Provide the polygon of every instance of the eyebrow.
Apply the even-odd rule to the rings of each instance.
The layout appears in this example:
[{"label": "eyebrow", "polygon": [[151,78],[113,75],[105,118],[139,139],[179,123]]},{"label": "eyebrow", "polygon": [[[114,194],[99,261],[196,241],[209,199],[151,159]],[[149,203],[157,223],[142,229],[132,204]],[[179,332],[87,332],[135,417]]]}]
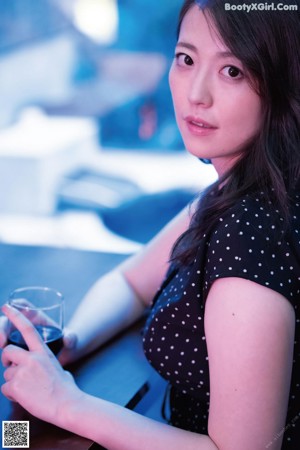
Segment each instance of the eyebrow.
[{"label": "eyebrow", "polygon": [[237,59],[235,55],[232,52],[228,51],[219,51],[221,52],[217,52],[217,56],[220,57],[225,58],[230,57],[235,58]]},{"label": "eyebrow", "polygon": [[[179,41],[176,46],[177,47],[181,47],[186,48],[195,52],[198,53],[197,47],[192,44],[186,42],[180,41]],[[231,52],[228,50],[226,51],[220,51],[216,53],[216,56],[219,58],[225,58],[232,57],[237,59],[235,55]]]},{"label": "eyebrow", "polygon": [[178,43],[177,41],[176,47],[181,47],[186,48],[195,52],[197,52],[197,48],[193,45],[185,42],[179,41]]}]

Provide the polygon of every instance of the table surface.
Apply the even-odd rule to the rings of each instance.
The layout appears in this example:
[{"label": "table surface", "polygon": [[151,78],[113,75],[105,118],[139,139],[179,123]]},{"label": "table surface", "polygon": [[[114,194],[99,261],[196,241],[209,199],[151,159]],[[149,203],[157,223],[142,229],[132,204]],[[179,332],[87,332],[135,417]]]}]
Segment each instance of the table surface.
[{"label": "table surface", "polygon": [[[66,308],[66,322],[70,317],[76,306],[94,281],[100,276],[111,269],[124,259],[124,255],[110,254],[77,250],[0,244],[0,268],[1,272],[0,287],[0,293],[3,304],[11,291],[18,287],[29,285],[46,285],[59,290],[64,293]],[[146,360],[142,348],[141,330],[142,324],[138,323],[87,357],[74,364],[70,368],[79,387],[84,391],[90,394],[130,408],[134,407],[149,389],[152,381],[157,384],[156,374]],[[31,416],[18,405],[8,401],[0,392],[0,420],[30,420],[30,448],[42,450],[59,449],[85,450],[91,447],[93,443],[89,440],[41,421]],[[0,369],[0,382],[3,383],[3,369],[1,364]]]}]

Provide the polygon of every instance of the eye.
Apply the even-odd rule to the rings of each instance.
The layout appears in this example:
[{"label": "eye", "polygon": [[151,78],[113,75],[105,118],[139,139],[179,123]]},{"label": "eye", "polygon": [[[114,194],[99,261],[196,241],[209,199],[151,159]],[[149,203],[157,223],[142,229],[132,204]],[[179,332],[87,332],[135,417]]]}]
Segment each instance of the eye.
[{"label": "eye", "polygon": [[191,57],[188,55],[184,53],[177,53],[175,56],[176,61],[179,66],[191,66],[193,65],[193,61]]},{"label": "eye", "polygon": [[226,66],[220,71],[226,76],[235,79],[239,79],[243,77],[243,73],[240,69],[235,66]]}]

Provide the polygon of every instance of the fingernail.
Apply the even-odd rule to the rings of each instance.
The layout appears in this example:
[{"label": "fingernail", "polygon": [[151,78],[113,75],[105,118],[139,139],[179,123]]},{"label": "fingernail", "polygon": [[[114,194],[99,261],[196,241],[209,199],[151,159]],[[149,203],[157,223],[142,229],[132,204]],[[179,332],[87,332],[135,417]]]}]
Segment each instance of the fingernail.
[{"label": "fingernail", "polygon": [[3,304],[5,305],[2,305],[1,309],[4,313],[5,309],[13,309],[12,306],[7,303]]}]

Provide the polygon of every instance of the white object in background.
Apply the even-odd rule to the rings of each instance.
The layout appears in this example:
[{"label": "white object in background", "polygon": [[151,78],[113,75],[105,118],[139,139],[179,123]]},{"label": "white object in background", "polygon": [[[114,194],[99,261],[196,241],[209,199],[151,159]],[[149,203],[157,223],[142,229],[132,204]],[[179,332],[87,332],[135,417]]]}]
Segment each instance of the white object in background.
[{"label": "white object in background", "polygon": [[0,127],[9,126],[15,119],[19,113],[20,109],[25,105],[37,103],[58,104],[68,101],[74,94],[76,89],[73,83],[74,69],[78,61],[78,53],[74,36],[70,33],[62,33],[54,37],[40,41],[31,42],[0,55],[0,96],[1,100],[0,119]]},{"label": "white object in background", "polygon": [[1,193],[0,200],[0,213],[51,214],[55,207],[55,196],[58,183],[63,175],[69,171],[84,166],[90,152],[96,151],[97,146],[90,143],[97,140],[97,130],[96,125],[92,119],[49,118],[37,109],[29,107],[24,113],[17,124],[4,130],[0,134],[0,189]]},{"label": "white object in background", "polygon": [[108,229],[103,223],[101,219],[93,213],[81,212],[66,212],[58,215],[50,216],[8,215],[0,215],[0,233],[1,241],[11,244],[24,245],[50,246],[66,248],[72,248],[91,251],[98,251],[123,254],[128,254],[136,252],[143,245],[117,235]]}]

